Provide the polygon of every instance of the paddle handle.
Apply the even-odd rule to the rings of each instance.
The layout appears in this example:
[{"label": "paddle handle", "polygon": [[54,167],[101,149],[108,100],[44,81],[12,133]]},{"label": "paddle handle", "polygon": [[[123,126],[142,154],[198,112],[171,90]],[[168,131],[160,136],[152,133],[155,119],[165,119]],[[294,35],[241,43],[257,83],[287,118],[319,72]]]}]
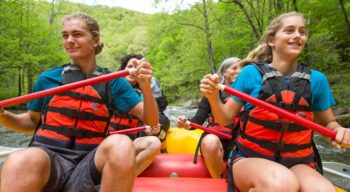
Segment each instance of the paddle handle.
[{"label": "paddle handle", "polygon": [[15,105],[21,103],[53,95],[64,92],[70,90],[94,84],[99,83],[118,78],[126,76],[129,74],[129,70],[121,70],[123,71],[119,71],[100,76],[68,84],[36,92],[35,92],[25,95],[4,100],[0,101],[0,108],[2,108]]},{"label": "paddle handle", "polygon": [[288,111],[275,106],[259,99],[253,97],[249,95],[236,90],[230,87],[220,84],[219,85],[219,89],[224,92],[235,96],[241,99],[254,105],[259,106],[267,110],[271,111],[292,121],[307,128],[309,128],[321,134],[334,140],[336,136],[336,132],[313,122],[304,118],[297,116],[294,114]]},{"label": "paddle handle", "polygon": [[127,129],[117,131],[113,131],[109,132],[109,135],[118,134],[126,134],[130,133],[143,131],[147,129],[148,128],[150,128],[150,126],[142,126],[140,127],[139,127]]},{"label": "paddle handle", "polygon": [[195,123],[188,121],[186,121],[186,125],[187,124],[192,127],[195,128],[197,128],[209,133],[214,134],[218,136],[225,137],[223,138],[230,139],[231,141],[232,137],[232,136],[228,134],[227,134],[217,131],[211,129]]}]

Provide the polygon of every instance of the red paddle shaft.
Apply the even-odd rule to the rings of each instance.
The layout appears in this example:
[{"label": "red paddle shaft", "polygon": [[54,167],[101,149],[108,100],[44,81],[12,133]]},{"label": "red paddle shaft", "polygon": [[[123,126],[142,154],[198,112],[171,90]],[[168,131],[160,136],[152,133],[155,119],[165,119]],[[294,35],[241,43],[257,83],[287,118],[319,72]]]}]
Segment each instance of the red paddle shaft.
[{"label": "red paddle shaft", "polygon": [[267,110],[269,110],[292,121],[298,124],[311,129],[314,131],[318,132],[323,135],[332,139],[335,140],[336,134],[336,132],[313,122],[304,118],[297,116],[294,114],[290,112],[275,106],[259,99],[253,97],[249,95],[236,90],[230,87],[219,84],[219,89],[226,93],[233,95],[254,105],[259,106]]},{"label": "red paddle shaft", "polygon": [[151,126],[142,126],[140,127],[139,127],[127,129],[117,131],[113,131],[109,132],[109,135],[116,134],[125,134],[135,132],[143,131],[150,127]]},{"label": "red paddle shaft", "polygon": [[231,140],[232,138],[232,136],[221,132],[217,131],[211,129],[195,123],[187,121],[186,124],[187,124],[192,127],[195,128],[201,129],[209,133],[214,134],[218,136],[222,136],[223,137]]},{"label": "red paddle shaft", "polygon": [[37,99],[48,96],[54,95],[66,91],[89,85],[107,81],[110,80],[126,76],[129,74],[129,70],[123,70],[121,71],[115,72],[108,74],[88,79],[68,84],[49,89],[36,92],[21,96],[0,101],[0,108],[2,108],[10,106],[29,101]]}]

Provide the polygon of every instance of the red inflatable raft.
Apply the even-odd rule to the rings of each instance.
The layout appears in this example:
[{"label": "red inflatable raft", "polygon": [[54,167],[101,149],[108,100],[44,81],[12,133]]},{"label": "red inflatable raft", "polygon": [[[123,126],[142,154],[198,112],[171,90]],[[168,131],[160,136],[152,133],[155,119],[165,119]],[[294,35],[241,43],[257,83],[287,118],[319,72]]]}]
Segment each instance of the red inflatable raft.
[{"label": "red inflatable raft", "polygon": [[150,166],[142,173],[135,180],[133,188],[133,192],[152,192],[156,191],[165,192],[176,192],[178,191],[185,192],[189,191],[190,192],[198,191],[203,192],[214,192],[227,191],[227,186],[226,179],[212,179],[208,171],[205,166],[203,159],[199,157],[196,164],[193,163],[193,154],[159,154]]}]

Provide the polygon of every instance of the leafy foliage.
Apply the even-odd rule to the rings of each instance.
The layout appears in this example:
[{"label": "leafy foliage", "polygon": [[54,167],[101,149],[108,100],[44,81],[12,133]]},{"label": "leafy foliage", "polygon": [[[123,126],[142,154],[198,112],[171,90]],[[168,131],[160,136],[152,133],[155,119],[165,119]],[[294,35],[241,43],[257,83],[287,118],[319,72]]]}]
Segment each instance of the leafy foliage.
[{"label": "leafy foliage", "polygon": [[[119,67],[119,59],[126,54],[135,53],[143,54],[152,63],[156,76],[159,80],[165,93],[172,102],[183,99],[200,98],[198,87],[199,81],[206,73],[212,73],[210,57],[212,58],[216,69],[225,58],[234,56],[243,58],[258,44],[259,38],[272,18],[283,12],[296,10],[303,13],[308,23],[308,44],[306,50],[301,58],[301,62],[308,63],[314,68],[331,75],[330,81],[337,78],[333,76],[339,72],[348,74],[350,70],[349,64],[350,56],[350,34],[349,19],[350,1],[320,0],[284,0],[270,1],[242,0],[223,0],[216,2],[209,0],[199,1],[189,9],[185,10],[178,9],[171,13],[146,14],[115,7],[97,6],[91,6],[60,0],[45,1],[41,0],[1,0],[0,8],[0,86],[8,88],[0,95],[2,99],[29,92],[37,76],[46,69],[69,62],[62,47],[60,38],[61,18],[65,15],[72,12],[85,12],[93,16],[99,23],[104,44],[104,49],[98,57],[98,64],[116,71]],[[341,94],[338,88],[344,86],[336,84],[335,94]],[[211,43],[212,51],[208,51],[208,43]]]}]

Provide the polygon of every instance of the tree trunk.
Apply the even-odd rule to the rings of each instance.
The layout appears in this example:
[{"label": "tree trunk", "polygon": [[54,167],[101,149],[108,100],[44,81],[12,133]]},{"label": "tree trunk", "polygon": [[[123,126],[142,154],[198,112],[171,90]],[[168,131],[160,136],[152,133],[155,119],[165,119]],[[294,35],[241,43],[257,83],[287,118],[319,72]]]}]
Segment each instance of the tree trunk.
[{"label": "tree trunk", "polygon": [[31,69],[32,68],[31,65],[33,65],[28,63],[27,72],[27,92],[30,93],[32,92],[33,86],[33,73]]},{"label": "tree trunk", "polygon": [[211,35],[209,23],[207,8],[206,4],[206,0],[202,0],[203,5],[203,14],[205,23],[205,30],[207,45],[209,60],[211,68],[212,73],[215,73],[216,71],[215,63],[214,62],[213,49],[211,39]]},{"label": "tree trunk", "polygon": [[22,94],[22,75],[21,71],[22,71],[20,67],[18,69],[18,92],[17,96],[23,95]]},{"label": "tree trunk", "polygon": [[52,0],[51,3],[51,7],[49,19],[49,24],[52,25],[54,21],[56,15],[55,8],[55,0]]},{"label": "tree trunk", "polygon": [[251,27],[255,37],[258,42],[260,38],[260,34],[258,30],[254,24],[251,18],[251,17],[246,9],[240,0],[233,0],[232,2],[239,6],[241,10],[242,10],[248,21]]},{"label": "tree trunk", "polygon": [[296,12],[298,12],[297,4],[297,0],[293,0],[292,3],[293,7]]},{"label": "tree trunk", "polygon": [[350,34],[350,24],[347,14],[346,10],[344,6],[344,0],[339,0],[339,3],[341,7],[342,12],[344,16],[345,23],[348,29],[348,30]]}]

